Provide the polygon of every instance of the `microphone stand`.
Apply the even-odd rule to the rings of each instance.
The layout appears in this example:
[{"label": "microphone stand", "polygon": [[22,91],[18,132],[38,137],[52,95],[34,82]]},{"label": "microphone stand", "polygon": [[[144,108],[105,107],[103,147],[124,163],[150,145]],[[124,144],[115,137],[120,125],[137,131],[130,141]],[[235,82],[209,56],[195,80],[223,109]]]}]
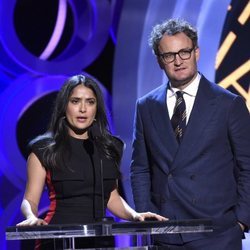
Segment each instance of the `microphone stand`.
[{"label": "microphone stand", "polygon": [[103,171],[103,167],[102,158],[100,161],[100,170],[101,186],[101,190],[102,206],[102,218],[98,219],[100,220],[100,222],[106,223],[110,223],[114,222],[114,218],[109,216],[106,216],[105,202],[104,195],[104,184]]},{"label": "microphone stand", "polygon": [[[86,151],[89,156],[94,169],[100,164],[100,168],[101,194],[101,206],[102,213],[101,211],[102,217],[100,218],[95,218],[96,223],[97,222],[106,223],[110,223],[114,222],[114,221],[113,217],[107,217],[106,214],[105,203],[104,190],[103,171],[103,165],[102,158],[99,156],[101,155],[97,147],[96,146],[94,141],[86,141],[84,144]],[[94,185],[96,188],[96,180],[97,174],[94,170]],[[96,210],[95,197],[94,200],[94,215],[96,215]],[[96,151],[96,157],[92,157],[95,153]],[[98,160],[99,158],[100,160],[100,161]],[[94,194],[93,198],[95,196]],[[96,170],[98,169],[97,167]]]}]

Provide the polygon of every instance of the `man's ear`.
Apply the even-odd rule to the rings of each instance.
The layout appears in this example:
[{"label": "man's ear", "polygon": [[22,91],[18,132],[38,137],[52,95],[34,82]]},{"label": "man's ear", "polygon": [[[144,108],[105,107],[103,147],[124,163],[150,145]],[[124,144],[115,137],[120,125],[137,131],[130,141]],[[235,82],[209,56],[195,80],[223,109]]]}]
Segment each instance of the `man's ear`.
[{"label": "man's ear", "polygon": [[158,64],[162,70],[163,68],[164,70],[164,65],[162,61],[159,56],[157,56],[157,60]]},{"label": "man's ear", "polygon": [[198,61],[200,57],[200,50],[198,46],[195,50],[195,53],[196,61]]}]

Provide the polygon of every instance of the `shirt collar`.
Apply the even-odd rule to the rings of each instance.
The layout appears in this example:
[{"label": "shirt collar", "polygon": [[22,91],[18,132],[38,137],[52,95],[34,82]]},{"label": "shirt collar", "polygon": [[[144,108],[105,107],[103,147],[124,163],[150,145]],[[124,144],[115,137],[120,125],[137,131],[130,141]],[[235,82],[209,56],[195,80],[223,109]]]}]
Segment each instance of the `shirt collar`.
[{"label": "shirt collar", "polygon": [[[198,89],[199,84],[201,77],[202,76],[198,73],[194,80],[184,89],[182,91],[183,92],[188,95],[194,97],[196,96]],[[171,86],[171,83],[169,83],[169,87],[168,96],[170,97],[174,96],[177,91],[180,91],[178,88],[175,88]]]}]

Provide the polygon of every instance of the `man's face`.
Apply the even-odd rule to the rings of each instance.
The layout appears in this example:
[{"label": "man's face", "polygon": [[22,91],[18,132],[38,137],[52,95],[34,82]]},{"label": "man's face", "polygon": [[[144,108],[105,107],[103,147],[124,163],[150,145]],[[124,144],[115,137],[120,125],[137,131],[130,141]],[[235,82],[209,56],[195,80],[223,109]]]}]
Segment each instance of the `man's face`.
[{"label": "man's face", "polygon": [[[182,59],[177,53],[174,57],[174,61],[166,63],[161,56],[158,56],[158,62],[160,66],[165,72],[173,87],[182,89],[189,85],[192,80],[194,79],[197,74],[197,62],[199,58],[199,48],[194,48],[192,51],[193,45],[191,39],[183,33],[179,33],[172,36],[164,35],[160,41],[159,46],[159,54],[168,53],[175,53],[181,51],[180,56],[183,50],[185,54],[187,50],[190,51],[190,59]],[[186,58],[186,56],[183,57]]]}]

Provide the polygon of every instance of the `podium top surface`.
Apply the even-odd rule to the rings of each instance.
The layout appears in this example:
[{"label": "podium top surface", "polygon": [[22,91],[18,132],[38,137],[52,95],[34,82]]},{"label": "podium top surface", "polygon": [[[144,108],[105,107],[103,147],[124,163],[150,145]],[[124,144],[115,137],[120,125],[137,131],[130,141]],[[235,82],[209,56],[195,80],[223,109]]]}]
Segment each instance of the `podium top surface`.
[{"label": "podium top surface", "polygon": [[20,227],[14,226],[8,227],[6,230],[6,239],[9,240],[36,239],[51,238],[67,238],[104,236],[108,236],[125,235],[123,234],[132,235],[166,234],[183,233],[194,233],[211,232],[213,231],[212,224],[211,220],[201,219],[197,220],[181,220],[155,221],[133,222],[103,222],[84,224],[78,224],[35,226],[24,226]]}]

